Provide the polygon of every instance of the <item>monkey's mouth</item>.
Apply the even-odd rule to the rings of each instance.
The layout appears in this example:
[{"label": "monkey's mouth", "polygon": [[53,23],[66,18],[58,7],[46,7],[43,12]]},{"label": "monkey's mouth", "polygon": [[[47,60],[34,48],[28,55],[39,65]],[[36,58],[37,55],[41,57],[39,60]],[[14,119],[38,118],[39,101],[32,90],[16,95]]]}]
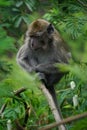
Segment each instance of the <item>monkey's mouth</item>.
[{"label": "monkey's mouth", "polygon": [[32,48],[32,50],[36,51],[41,50],[41,47],[36,47],[38,48]]},{"label": "monkey's mouth", "polygon": [[31,49],[34,51],[40,50],[41,48],[41,46],[30,45]]}]

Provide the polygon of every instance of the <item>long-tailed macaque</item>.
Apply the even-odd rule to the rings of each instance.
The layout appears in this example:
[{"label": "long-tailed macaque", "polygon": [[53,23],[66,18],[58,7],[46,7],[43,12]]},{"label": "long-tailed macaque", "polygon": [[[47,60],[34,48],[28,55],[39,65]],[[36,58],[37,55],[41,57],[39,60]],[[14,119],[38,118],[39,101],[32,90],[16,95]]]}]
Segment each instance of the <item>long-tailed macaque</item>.
[{"label": "long-tailed macaque", "polygon": [[38,75],[40,79],[45,85],[51,94],[56,105],[59,111],[59,108],[57,102],[56,96],[55,94],[54,85],[59,82],[59,81],[62,77],[65,74],[61,72],[60,71],[55,65],[55,63],[63,63],[68,64],[68,62],[70,58],[70,52],[69,52],[67,47],[65,43],[58,32],[51,23],[48,22],[42,19],[38,19],[30,24],[27,32],[26,33],[24,44],[19,50],[17,56],[17,61],[26,71],[30,73],[30,72],[34,71],[39,74]]}]

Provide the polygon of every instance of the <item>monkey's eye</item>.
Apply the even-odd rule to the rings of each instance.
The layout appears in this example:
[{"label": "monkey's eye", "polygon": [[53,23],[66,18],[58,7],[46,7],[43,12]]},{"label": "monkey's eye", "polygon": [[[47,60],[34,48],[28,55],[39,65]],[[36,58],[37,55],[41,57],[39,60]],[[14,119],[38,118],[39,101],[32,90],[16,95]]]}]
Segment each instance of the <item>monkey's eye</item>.
[{"label": "monkey's eye", "polygon": [[30,38],[37,38],[37,39],[41,36],[32,36],[34,35],[30,36]]},{"label": "monkey's eye", "polygon": [[35,38],[35,36],[31,35],[30,38]]},{"label": "monkey's eye", "polygon": [[48,34],[52,34],[54,31],[54,26],[53,28],[52,24],[49,24],[48,28],[47,29]]}]

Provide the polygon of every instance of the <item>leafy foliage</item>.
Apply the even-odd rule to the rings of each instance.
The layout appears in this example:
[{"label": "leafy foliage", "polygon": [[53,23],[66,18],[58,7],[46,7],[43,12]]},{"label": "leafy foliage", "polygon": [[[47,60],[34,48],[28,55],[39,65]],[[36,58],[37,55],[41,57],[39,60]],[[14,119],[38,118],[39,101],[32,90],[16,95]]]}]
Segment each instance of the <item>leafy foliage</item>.
[{"label": "leafy foliage", "polygon": [[17,50],[16,49],[14,46],[15,40],[13,37],[9,37],[4,29],[1,27],[0,30],[1,34],[0,32],[0,54],[6,53],[7,51],[11,50],[12,52]]},{"label": "leafy foliage", "polygon": [[[39,1],[33,0],[34,1],[30,0],[18,0],[14,1],[16,0],[9,1],[11,0],[5,1],[2,0],[1,4],[0,5],[1,5],[0,12],[2,14],[0,24],[1,22],[1,26],[6,28],[9,34],[9,35],[17,37],[23,33],[24,33],[24,30],[25,32],[27,26],[31,21],[31,16],[32,10],[33,12],[36,8],[37,6],[37,2]],[[8,5],[6,9],[5,4],[9,4]],[[3,15],[2,13],[3,11]]]},{"label": "leafy foliage", "polygon": [[[55,2],[55,8],[53,8],[48,12],[50,13],[46,13],[44,16],[45,19],[46,17],[46,19],[51,21],[54,25],[55,23],[55,25],[61,32],[61,27],[60,29],[61,26],[63,30],[62,31],[65,31],[69,35],[73,38],[71,39],[76,39],[82,35],[83,35],[83,27],[84,27],[87,22],[87,15],[85,15],[85,8],[82,8],[81,5],[77,4],[79,3],[74,1],[69,1],[68,0],[68,4],[66,4],[67,2],[65,1],[66,2],[61,2],[61,4],[59,7],[57,2],[56,4]],[[84,32],[85,35],[87,33],[85,32]]]},{"label": "leafy foliage", "polygon": [[[78,122],[75,123],[75,126],[70,130],[78,130],[76,129],[82,130],[86,130],[87,128],[87,123],[86,125],[87,119],[83,119],[85,120],[82,120]],[[80,126],[80,124],[81,124],[81,125]]]},{"label": "leafy foliage", "polygon": [[[19,123],[23,125],[26,111],[25,107],[24,102],[29,106],[30,110],[29,118],[26,127],[30,130],[35,129],[39,126],[50,123],[54,121],[53,117],[47,103],[42,95],[38,89],[39,84],[37,76],[35,74],[30,75],[17,66],[15,58],[16,57],[16,53],[23,41],[23,36],[28,24],[32,21],[38,17],[42,17],[53,23],[55,27],[56,27],[70,47],[74,61],[70,61],[70,65],[66,66],[67,65],[62,65],[58,66],[62,72],[69,71],[69,74],[67,76],[63,77],[59,84],[56,87],[58,95],[58,99],[62,110],[63,116],[66,117],[87,111],[87,95],[86,91],[87,81],[86,76],[87,78],[87,0],[72,0],[46,0],[48,1],[42,0],[0,0],[0,14],[1,12],[0,21],[0,53],[1,57],[0,62],[0,108],[2,108],[3,104],[6,104],[6,107],[2,113],[0,113],[0,130],[8,129],[6,127],[7,120],[12,119],[12,125],[15,129],[16,125],[15,120],[19,120]],[[77,130],[75,129],[83,130],[87,130],[87,124],[86,126],[87,119],[84,119],[77,122],[73,122],[67,126],[69,130]],[[26,92],[21,93],[19,97],[14,95],[13,91],[18,89],[22,87],[28,88]],[[73,98],[74,94],[78,96],[78,106],[74,108],[73,102]],[[70,84],[71,80],[75,82],[76,86],[72,91]]]}]

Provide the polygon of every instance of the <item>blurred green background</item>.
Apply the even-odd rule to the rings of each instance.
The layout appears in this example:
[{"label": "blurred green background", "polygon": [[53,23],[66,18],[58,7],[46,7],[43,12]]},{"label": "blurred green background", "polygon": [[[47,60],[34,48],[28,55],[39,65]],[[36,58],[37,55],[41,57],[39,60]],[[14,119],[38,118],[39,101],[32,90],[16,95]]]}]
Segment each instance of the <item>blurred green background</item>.
[{"label": "blurred green background", "polygon": [[[48,124],[54,122],[53,116],[49,108],[46,100],[38,88],[40,84],[35,74],[30,75],[23,70],[17,65],[16,60],[16,55],[18,50],[23,43],[24,39],[24,35],[26,31],[29,24],[34,20],[38,18],[43,18],[51,22],[60,33],[63,38],[68,45],[72,54],[73,59],[68,66],[62,66],[61,68],[62,70],[67,69],[69,70],[69,74],[61,79],[60,83],[56,87],[57,94],[58,98],[64,118],[69,117],[73,115],[87,111],[87,0],[0,0],[0,109],[2,108],[3,104],[6,104],[6,107],[3,112],[0,111],[0,130],[7,130],[7,121],[10,119],[12,122],[12,130],[17,130],[15,120],[18,120],[23,126],[23,123],[26,111],[23,101],[31,108],[31,112],[30,112],[28,121],[26,125],[28,130],[36,130],[39,126]],[[68,130],[87,130],[87,118],[73,122],[67,125]],[[13,95],[13,91],[21,88],[22,86],[28,89],[21,94],[21,98]],[[73,99],[74,94],[78,96],[78,102],[77,106],[73,106]],[[71,81],[75,81],[75,88],[71,89],[70,85]],[[57,130],[55,128],[51,130]]]}]

